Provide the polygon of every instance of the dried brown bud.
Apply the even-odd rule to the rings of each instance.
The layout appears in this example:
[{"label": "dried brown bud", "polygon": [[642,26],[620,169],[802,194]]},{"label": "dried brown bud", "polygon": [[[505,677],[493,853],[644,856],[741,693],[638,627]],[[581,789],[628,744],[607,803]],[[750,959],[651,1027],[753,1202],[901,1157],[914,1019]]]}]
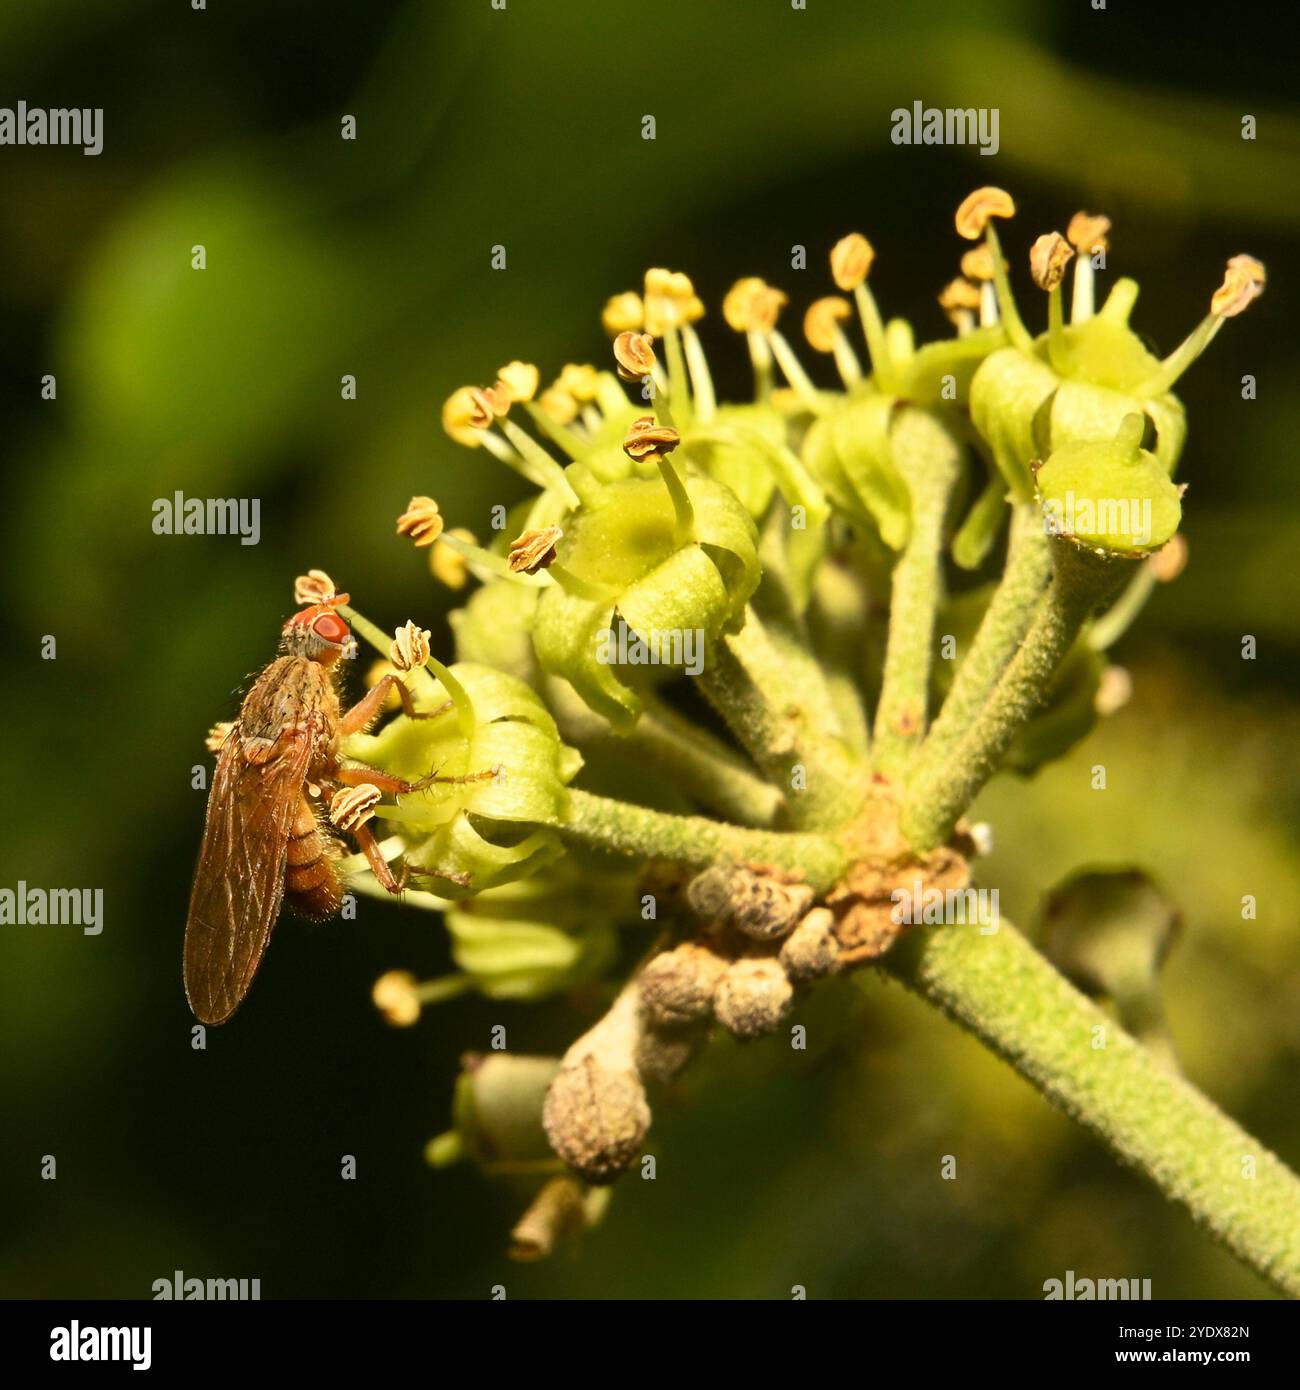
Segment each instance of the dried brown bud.
[{"label": "dried brown bud", "polygon": [[689,905],[704,920],[732,926],[753,940],[774,941],[789,933],[811,906],[815,895],[810,885],[793,881],[774,870],[740,865],[718,865],[704,871],[693,880],[687,891]]},{"label": "dried brown bud", "polygon": [[746,957],[732,963],[722,977],[714,997],[714,1010],[717,1021],[736,1037],[746,1039],[772,1033],[788,1016],[793,1002],[793,986],[775,957]]},{"label": "dried brown bud", "polygon": [[827,296],[813,302],[806,311],[803,325],[805,337],[814,350],[823,353],[832,353],[835,349],[836,341],[840,331],[837,325],[851,316],[851,308],[847,301],[838,296]]},{"label": "dried brown bud", "polygon": [[958,234],[967,240],[977,240],[983,233],[990,219],[994,217],[1009,218],[1015,215],[1015,205],[1010,195],[1004,190],[990,185],[974,190],[960,205],[955,216],[955,224]]},{"label": "dried brown bud", "polygon": [[623,441],[623,451],[636,460],[654,459],[675,450],[680,445],[680,434],[676,429],[659,424],[652,414],[636,418]]},{"label": "dried brown bud", "polygon": [[644,324],[644,308],[640,297],[635,292],[629,291],[611,297],[607,301],[602,314],[602,323],[605,331],[615,336],[624,332],[640,330]]},{"label": "dried brown bud", "polygon": [[1038,237],[1031,248],[1029,255],[1031,275],[1036,285],[1041,289],[1049,292],[1057,288],[1064,277],[1066,266],[1074,255],[1074,251],[1064,237],[1054,231]]},{"label": "dried brown bud", "polygon": [[656,360],[653,348],[654,339],[648,334],[627,331],[619,334],[614,340],[613,349],[618,376],[625,381],[640,381],[652,372]]},{"label": "dried brown bud", "polygon": [[235,726],[234,721],[220,721],[212,726],[205,739],[205,746],[209,752],[218,753],[228,739]]},{"label": "dried brown bud", "polygon": [[531,401],[536,393],[539,383],[539,369],[534,365],[515,360],[500,369],[498,376],[497,390],[504,386],[511,400],[523,403]]},{"label": "dried brown bud", "polygon": [[370,783],[362,783],[354,787],[343,787],[334,793],[330,803],[329,816],[332,823],[340,830],[351,832],[367,823],[373,816],[373,809],[382,800],[382,793],[378,787]]},{"label": "dried brown bud", "polygon": [[335,597],[337,591],[334,582],[328,574],[321,570],[314,569],[295,579],[294,590],[294,602],[300,605],[312,605],[326,603]]},{"label": "dried brown bud", "polygon": [[543,1123],[551,1147],[572,1168],[591,1183],[611,1183],[633,1162],[652,1117],[634,1060],[643,1034],[639,991],[634,984],[625,989],[606,1016],[571,1046],[545,1096]]},{"label": "dried brown bud", "polygon": [[410,537],[418,547],[433,545],[442,532],[444,524],[436,502],[428,496],[411,497],[407,510],[397,520],[397,534]]},{"label": "dried brown bud", "polygon": [[397,671],[404,672],[424,667],[430,658],[430,631],[419,628],[413,621],[409,621],[401,628],[397,629],[388,653],[391,663]]},{"label": "dried brown bud", "polygon": [[1066,236],[1071,245],[1079,252],[1089,254],[1108,247],[1108,234],[1111,228],[1111,221],[1107,216],[1080,211],[1073,216],[1067,228]]},{"label": "dried brown bud", "polygon": [[421,1002],[418,995],[416,978],[408,971],[392,970],[379,977],[372,989],[372,1001],[392,1026],[399,1027],[412,1026],[418,1019],[421,1012]]},{"label": "dried brown bud", "polygon": [[730,961],[703,943],[688,942],[655,956],[640,972],[640,988],[648,1015],[656,1024],[668,1026],[681,1024],[707,1017],[711,1011],[714,992]]},{"label": "dried brown bud", "polygon": [[844,291],[853,291],[867,279],[875,257],[875,252],[867,238],[859,233],[854,232],[847,235],[837,242],[830,254],[830,265],[833,278],[838,288]]},{"label": "dried brown bud", "polygon": [[838,963],[838,945],[833,930],[833,915],[828,908],[814,908],[799,923],[783,943],[779,955],[779,961],[791,981],[800,982],[819,978],[834,972]]},{"label": "dried brown bud", "polygon": [[511,544],[508,563],[511,570],[517,573],[533,574],[550,566],[556,558],[556,545],[563,533],[559,526],[552,526],[538,530],[527,530]]}]

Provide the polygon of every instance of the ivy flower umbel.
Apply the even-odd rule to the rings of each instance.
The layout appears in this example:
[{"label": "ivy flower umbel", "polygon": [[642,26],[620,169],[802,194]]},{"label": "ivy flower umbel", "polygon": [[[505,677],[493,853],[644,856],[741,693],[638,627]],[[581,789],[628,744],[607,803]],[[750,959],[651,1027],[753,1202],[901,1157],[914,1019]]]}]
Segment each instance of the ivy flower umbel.
[{"label": "ivy flower umbel", "polygon": [[[896,891],[967,892],[986,836],[962,820],[983,783],[1003,766],[1026,773],[1075,744],[1132,684],[1104,655],[1158,580],[1180,569],[1182,409],[1170,388],[1221,327],[1263,291],[1263,266],[1234,256],[1201,326],[1169,357],[1157,359],[1128,327],[1137,286],[1120,279],[1098,312],[1093,300],[1112,232],[1105,216],[1079,213],[1008,260],[997,231],[1016,211],[1004,189],[980,188],[961,203],[954,224],[967,246],[937,305],[954,331],[922,343],[910,322],[881,313],[888,254],[853,230],[828,251],[828,294],[804,307],[802,348],[783,332],[786,290],[745,272],[722,298],[721,322],[744,339],[754,377],[752,399],[719,403],[700,330],[706,310],[689,275],[659,266],[604,303],[605,364],[567,363],[551,381],[523,360],[447,398],[442,424],[456,443],[490,451],[530,484],[487,544],[445,523],[432,497],[413,497],[397,529],[473,590],[450,618],[457,659],[442,665],[414,622],[392,636],[356,626],[409,680],[426,719],[397,718],[344,750],[422,787],[393,806],[361,794],[338,809],[385,825],[413,875],[412,902],[445,915],[455,973],[428,981],[391,971],[376,986],[376,1004],[393,1023],[409,1027],[425,1006],[471,990],[496,999],[537,999],[600,980],[613,1005],[558,1058],[473,1061],[458,1086],[454,1126],[429,1147],[434,1164],[466,1158],[498,1179],[522,1182],[515,1254],[534,1258],[603,1209],[595,1196],[633,1162],[651,1122],[654,1087],[686,1066],[715,1028],[749,1041],[778,1029],[817,981],[875,960],[959,1017],[1211,1224],[1233,1221],[1222,1192],[1188,1178],[1208,1142],[1236,1154],[1246,1137],[1204,1124],[1201,1101],[1123,1041],[1107,1054],[1130,1088],[1152,1085],[1186,1123],[1149,1144],[1150,1108],[1100,1105],[1089,1059],[1061,1054],[1059,1036],[1095,1019],[1004,919],[994,937],[940,928],[909,953],[895,946],[913,927],[893,914]],[[1044,331],[1032,335],[1010,289],[1024,269],[1046,301]],[[951,565],[987,575],[1005,532],[1003,574],[950,594]],[[1284,1233],[1270,1256],[1248,1219],[1241,1247],[1260,1268],[1297,1243]],[[1024,1036],[1026,987],[1052,1015],[1040,1036]],[[960,633],[960,659],[935,663],[938,634]],[[680,641],[667,658],[625,659],[667,635]],[[1277,1210],[1300,1192],[1274,1174]]]}]

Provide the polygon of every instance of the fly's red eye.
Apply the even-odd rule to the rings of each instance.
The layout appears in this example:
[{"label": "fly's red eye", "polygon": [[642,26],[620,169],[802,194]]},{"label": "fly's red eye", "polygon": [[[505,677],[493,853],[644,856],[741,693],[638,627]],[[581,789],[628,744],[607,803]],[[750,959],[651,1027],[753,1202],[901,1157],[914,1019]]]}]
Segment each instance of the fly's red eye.
[{"label": "fly's red eye", "polygon": [[325,641],[336,644],[341,644],[349,635],[349,629],[344,621],[334,613],[325,613],[318,617],[313,625],[314,632]]}]

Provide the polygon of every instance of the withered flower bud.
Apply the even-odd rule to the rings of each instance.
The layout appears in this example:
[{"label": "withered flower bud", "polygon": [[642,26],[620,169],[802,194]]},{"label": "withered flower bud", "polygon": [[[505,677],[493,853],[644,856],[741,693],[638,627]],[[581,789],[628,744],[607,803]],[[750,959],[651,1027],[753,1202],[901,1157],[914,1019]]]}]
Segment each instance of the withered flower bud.
[{"label": "withered flower bud", "polygon": [[671,1026],[707,1017],[711,1011],[713,995],[730,961],[703,943],[688,942],[654,956],[640,972],[640,987],[647,1013],[656,1024]]},{"label": "withered flower bud", "polygon": [[776,957],[746,957],[732,963],[723,975],[714,997],[714,1012],[718,1022],[736,1037],[746,1039],[774,1032],[789,1015],[793,999],[793,986]]},{"label": "withered flower bud", "polygon": [[838,946],[833,930],[833,916],[828,908],[815,908],[804,917],[782,944],[778,959],[790,980],[800,982],[819,978],[834,972],[838,962]]},{"label": "withered flower bud", "polygon": [[571,1046],[546,1094],[543,1110],[543,1125],[552,1148],[575,1171],[592,1183],[611,1183],[634,1161],[652,1117],[634,1060],[643,1032],[639,991],[635,984],[625,989],[607,1015]]},{"label": "withered flower bud", "polygon": [[991,186],[985,186],[974,191],[963,200],[955,216],[955,224],[958,234],[967,240],[977,240],[983,233],[990,219],[994,217],[1009,218],[1015,215],[1015,205],[1010,195],[1004,190]]},{"label": "withered flower bud", "polygon": [[688,903],[703,920],[732,926],[753,940],[774,941],[789,933],[812,905],[815,894],[808,884],[792,881],[772,869],[739,865],[718,865],[704,871],[693,880],[687,891]]},{"label": "withered flower bud", "polygon": [[556,545],[563,533],[559,526],[551,526],[538,530],[527,530],[513,542],[510,548],[508,564],[511,570],[517,573],[533,574],[550,566],[556,558]]},{"label": "withered flower bud", "polygon": [[397,520],[397,534],[410,537],[417,547],[432,545],[442,533],[444,523],[437,504],[432,498],[425,496],[411,497],[407,510]]}]

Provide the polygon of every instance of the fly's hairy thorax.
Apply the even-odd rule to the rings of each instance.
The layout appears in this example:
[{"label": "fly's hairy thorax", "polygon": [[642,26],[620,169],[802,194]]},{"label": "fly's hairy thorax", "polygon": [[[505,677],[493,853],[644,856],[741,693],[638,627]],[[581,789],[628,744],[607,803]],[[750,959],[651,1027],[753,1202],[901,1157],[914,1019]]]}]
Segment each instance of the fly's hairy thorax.
[{"label": "fly's hairy thorax", "polygon": [[278,658],[264,670],[246,696],[240,714],[241,733],[246,740],[255,740],[273,746],[282,738],[309,737],[313,745],[312,766],[332,756],[340,714],[340,704],[333,670],[305,657],[286,655]]}]

